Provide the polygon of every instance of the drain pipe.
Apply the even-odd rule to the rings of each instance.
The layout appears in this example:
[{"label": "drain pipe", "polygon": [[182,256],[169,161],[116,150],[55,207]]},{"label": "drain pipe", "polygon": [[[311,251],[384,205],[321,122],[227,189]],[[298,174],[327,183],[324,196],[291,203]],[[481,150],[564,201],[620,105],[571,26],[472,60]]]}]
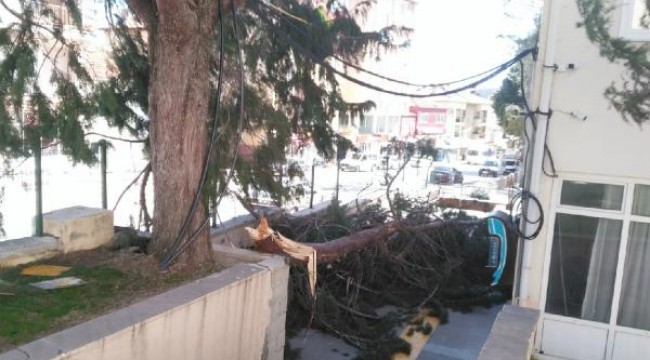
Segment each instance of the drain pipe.
[{"label": "drain pipe", "polygon": [[[537,68],[541,70],[541,83],[538,102],[534,102],[533,106],[537,105],[539,112],[535,117],[537,121],[532,148],[532,161],[527,183],[523,186],[535,196],[539,195],[544,157],[544,152],[546,141],[546,129],[549,117],[552,83],[555,69],[544,65],[555,65],[555,54],[557,38],[557,30],[559,11],[559,2],[549,0],[547,35],[545,39],[544,56],[542,66]],[[518,305],[525,305],[529,300],[529,282],[532,265],[532,245],[531,240],[520,240],[523,242],[518,285]],[[533,220],[540,216],[539,211],[530,200],[527,204],[527,216]],[[527,234],[532,232],[530,224],[524,224],[523,233]]]}]

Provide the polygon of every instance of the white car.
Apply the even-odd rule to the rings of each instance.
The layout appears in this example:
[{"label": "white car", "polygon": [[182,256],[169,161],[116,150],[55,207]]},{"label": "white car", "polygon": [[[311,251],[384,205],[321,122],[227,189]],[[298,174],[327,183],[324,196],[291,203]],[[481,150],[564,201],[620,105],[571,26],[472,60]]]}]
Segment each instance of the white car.
[{"label": "white car", "polygon": [[478,172],[479,176],[488,176],[497,177],[502,173],[500,160],[496,159],[488,159],[483,162]]}]

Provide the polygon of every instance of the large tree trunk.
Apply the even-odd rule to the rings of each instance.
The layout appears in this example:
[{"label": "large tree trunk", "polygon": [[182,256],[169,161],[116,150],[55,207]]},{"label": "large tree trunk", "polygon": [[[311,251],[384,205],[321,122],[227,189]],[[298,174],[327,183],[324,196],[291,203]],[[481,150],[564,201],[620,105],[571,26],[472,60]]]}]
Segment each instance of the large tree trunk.
[{"label": "large tree trunk", "polygon": [[[149,109],[153,175],[154,179],[154,203],[153,230],[150,248],[159,256],[170,249],[178,235],[190,210],[194,197],[198,193],[208,138],[208,107],[210,92],[209,73],[209,56],[212,36],[215,20],[210,11],[211,0],[157,0],[157,22],[149,25],[150,37],[151,74],[149,89]],[[204,227],[196,239],[177,260],[182,262],[201,263],[210,257],[208,227]],[[207,217],[207,211],[202,198],[185,233],[181,239],[182,243],[187,242]]]}]

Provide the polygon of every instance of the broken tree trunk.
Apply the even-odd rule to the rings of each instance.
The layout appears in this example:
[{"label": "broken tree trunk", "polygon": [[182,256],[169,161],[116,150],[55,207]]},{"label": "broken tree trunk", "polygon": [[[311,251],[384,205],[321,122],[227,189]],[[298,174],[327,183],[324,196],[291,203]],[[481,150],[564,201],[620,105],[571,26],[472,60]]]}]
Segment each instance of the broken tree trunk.
[{"label": "broken tree trunk", "polygon": [[300,243],[287,238],[269,227],[267,219],[263,216],[257,229],[249,228],[245,228],[254,242],[257,250],[270,253],[285,254],[296,260],[304,259],[307,253],[314,251],[316,252],[316,258],[319,263],[330,263],[338,260],[347,254],[358,250],[373,243],[386,238],[397,231],[400,228],[394,223],[388,224],[383,226],[360,231],[334,240],[323,243]]}]

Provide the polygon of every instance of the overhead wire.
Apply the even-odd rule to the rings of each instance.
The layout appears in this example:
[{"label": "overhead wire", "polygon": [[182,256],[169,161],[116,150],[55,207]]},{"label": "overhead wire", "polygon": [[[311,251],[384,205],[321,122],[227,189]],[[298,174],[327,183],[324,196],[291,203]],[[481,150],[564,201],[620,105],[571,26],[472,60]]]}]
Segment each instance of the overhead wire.
[{"label": "overhead wire", "polygon": [[[489,80],[504,71],[529,54],[533,53],[534,49],[527,49],[510,60],[480,73],[463,79],[443,83],[433,84],[416,84],[388,77],[366,69],[360,66],[352,64],[335,55],[329,55],[338,61],[359,71],[370,74],[379,78],[401,84],[421,88],[439,87],[444,88],[444,87],[469,81],[473,79],[477,79],[468,84],[454,89],[437,92],[431,92],[423,94],[419,93],[409,93],[390,90],[358,79],[335,68],[329,63],[325,59],[321,59],[311,52],[303,47],[299,43],[283,32],[279,32],[270,19],[255,8],[253,10],[263,22],[267,24],[279,37],[308,58],[347,80],[367,88],[392,95],[419,98],[442,96],[448,95],[464,91],[475,87],[480,84]],[[279,13],[280,19],[284,19],[288,25],[292,27],[305,36],[310,36],[307,32],[285,17],[287,13],[285,10]],[[278,12],[277,6],[270,7],[266,2],[258,3],[264,6],[271,11]],[[298,17],[291,14],[292,19]]]},{"label": "overhead wire", "polygon": [[465,82],[483,76],[499,69],[503,65],[501,64],[489,69],[465,78],[457,80],[447,82],[439,83],[430,83],[426,84],[422,83],[419,84],[405,81],[389,77],[366,69],[362,67],[349,62],[334,54],[330,56],[345,65],[352,68],[356,70],[376,77],[381,79],[400,84],[410,86],[421,88],[438,87],[443,87],[451,85]]},{"label": "overhead wire", "polygon": [[[464,82],[480,77],[498,69],[502,65],[499,65],[474,75],[461,79],[447,82],[437,83],[414,83],[386,76],[373,71],[368,70],[358,65],[352,63],[333,53],[331,57],[346,66],[381,79],[400,84],[410,86],[421,88],[432,87],[442,87]],[[291,19],[287,19],[287,23],[305,36],[310,36],[307,32],[289,20],[294,19],[307,26],[312,25],[304,19],[292,14],[287,11],[267,2],[262,2],[262,4],[278,12],[280,15],[289,17]]]}]

